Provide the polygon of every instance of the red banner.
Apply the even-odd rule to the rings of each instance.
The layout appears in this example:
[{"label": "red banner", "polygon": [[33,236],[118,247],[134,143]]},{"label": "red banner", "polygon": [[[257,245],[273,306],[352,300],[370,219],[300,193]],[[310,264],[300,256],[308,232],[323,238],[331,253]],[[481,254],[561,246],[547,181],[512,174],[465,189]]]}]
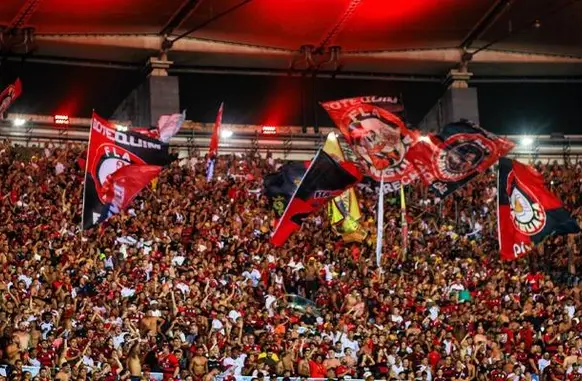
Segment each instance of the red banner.
[{"label": "red banner", "polygon": [[215,157],[218,153],[221,125],[222,121],[223,109],[224,103],[221,104],[218,111],[213,129],[213,131],[210,142],[209,151],[209,157]]},{"label": "red banner", "polygon": [[419,136],[417,132],[408,130],[400,118],[388,110],[386,105],[393,105],[398,102],[396,98],[366,96],[322,103],[323,107],[340,130],[365,170],[366,174],[378,181],[383,177],[385,184],[390,184],[389,189],[395,191],[399,189],[400,183],[408,184],[417,179],[417,175],[413,167],[406,157],[409,147],[415,142]]},{"label": "red banner", "polygon": [[[126,201],[134,198],[136,193],[133,188],[139,183],[148,184],[153,170],[150,166],[160,167],[169,164],[168,145],[132,131],[120,131],[107,121],[94,114],[91,123],[86,165],[83,200],[83,228],[86,229],[101,222],[120,211],[123,205],[127,205]],[[121,169],[125,169],[117,180],[115,176]],[[132,175],[127,175],[127,171],[137,171]],[[128,189],[123,189],[122,185],[128,185]],[[143,172],[139,167],[146,167]],[[143,175],[143,179],[136,179]],[[112,190],[117,195],[111,194]]]},{"label": "red banner", "polygon": [[22,83],[18,77],[15,82],[4,89],[0,95],[0,119],[4,113],[17,98],[21,95],[22,91]]},{"label": "red banner", "polygon": [[112,173],[107,179],[103,186],[104,201],[111,204],[115,209],[119,211],[127,208],[140,191],[144,188],[155,178],[160,174],[163,166],[147,165],[127,165]]},{"label": "red banner", "polygon": [[500,255],[503,260],[512,260],[522,257],[531,251],[534,246],[550,235],[561,235],[580,232],[578,224],[563,207],[561,201],[545,187],[542,176],[533,168],[513,160],[503,158],[499,160],[498,185],[498,228]]},{"label": "red banner", "polygon": [[408,151],[407,157],[416,169],[420,177],[426,185],[430,186],[432,191],[442,199],[459,188],[496,163],[499,158],[507,154],[515,146],[512,142],[497,136],[467,121],[462,121],[446,125],[439,134],[427,136],[420,139]]}]

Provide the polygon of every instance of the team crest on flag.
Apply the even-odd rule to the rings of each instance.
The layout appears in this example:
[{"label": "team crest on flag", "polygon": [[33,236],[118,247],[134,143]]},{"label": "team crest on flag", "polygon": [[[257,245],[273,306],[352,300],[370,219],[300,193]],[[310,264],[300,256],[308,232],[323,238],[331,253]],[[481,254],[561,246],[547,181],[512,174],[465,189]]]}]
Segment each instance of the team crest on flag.
[{"label": "team crest on flag", "polygon": [[497,154],[497,150],[494,143],[490,140],[482,136],[469,134],[455,134],[436,147],[434,165],[434,169],[440,179],[451,181],[457,181],[465,177],[469,173],[480,170],[480,166],[484,163],[486,159]]},{"label": "team crest on flag", "polygon": [[525,187],[521,186],[518,186],[516,181],[513,185],[510,195],[510,202],[512,222],[516,229],[522,233],[528,235],[533,235],[539,233],[545,227],[546,221],[546,214],[534,194],[527,191]]},{"label": "team crest on flag", "polygon": [[464,185],[491,166],[501,157],[508,153],[515,145],[511,142],[497,136],[468,121],[462,121],[446,125],[439,134],[421,138],[409,149],[407,157],[412,163],[424,183],[429,186],[442,199]]},{"label": "team crest on flag", "polygon": [[499,161],[498,184],[498,233],[501,258],[505,260],[512,260],[522,257],[531,251],[535,245],[541,242],[547,237],[553,235],[562,235],[579,232],[580,228],[577,223],[563,207],[559,199],[545,188],[542,176],[534,169],[528,166],[503,157]]},{"label": "team crest on flag", "polygon": [[93,114],[90,129],[90,134],[85,165],[85,175],[83,199],[83,230],[96,225],[124,209],[147,184],[158,175],[164,165],[170,164],[170,157],[168,153],[169,146],[160,141],[132,131],[119,131],[109,122]]},{"label": "team crest on flag", "polygon": [[324,108],[341,131],[366,173],[373,178],[378,181],[383,177],[386,183],[400,181],[409,183],[416,179],[414,170],[406,156],[408,149],[416,140],[418,134],[407,129],[405,125],[399,117],[385,107],[386,104],[391,105],[398,104],[398,99],[389,97],[375,97],[368,96],[321,103]]}]

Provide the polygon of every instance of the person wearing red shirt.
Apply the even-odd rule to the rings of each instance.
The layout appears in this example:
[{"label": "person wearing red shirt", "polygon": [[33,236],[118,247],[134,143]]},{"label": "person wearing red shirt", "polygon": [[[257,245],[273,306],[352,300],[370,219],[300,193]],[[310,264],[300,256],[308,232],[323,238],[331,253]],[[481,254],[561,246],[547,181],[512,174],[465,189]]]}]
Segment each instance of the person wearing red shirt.
[{"label": "person wearing red shirt", "polygon": [[540,273],[536,272],[537,273],[531,273],[527,274],[526,279],[527,284],[530,286],[531,290],[535,292],[539,290],[540,286],[540,283],[544,280],[544,276]]},{"label": "person wearing red shirt", "polygon": [[490,375],[490,379],[493,381],[506,381],[507,379],[507,374],[501,369],[495,369],[491,371]]},{"label": "person wearing red shirt", "polygon": [[531,323],[527,321],[524,321],[522,326],[518,334],[519,339],[522,340],[525,346],[525,350],[528,352],[530,351],[533,344],[533,340],[534,332],[532,328]]},{"label": "person wearing red shirt", "polygon": [[37,358],[39,362],[40,362],[42,366],[51,368],[55,366],[56,354],[51,346],[50,348],[47,340],[42,340],[40,344],[37,349]]},{"label": "person wearing red shirt", "polygon": [[433,370],[433,371],[436,370],[437,366],[441,359],[441,356],[438,350],[438,346],[434,346],[431,352],[428,353],[428,357],[429,363]]},{"label": "person wearing red shirt", "polygon": [[327,373],[326,368],[323,363],[323,356],[319,354],[315,356],[315,360],[309,360],[310,376],[312,378],[325,378],[327,377]]},{"label": "person wearing red shirt", "polygon": [[177,376],[179,371],[179,360],[174,353],[171,353],[169,344],[164,344],[162,348],[162,352],[158,354],[158,363],[163,373],[163,379],[166,380],[173,378]]}]

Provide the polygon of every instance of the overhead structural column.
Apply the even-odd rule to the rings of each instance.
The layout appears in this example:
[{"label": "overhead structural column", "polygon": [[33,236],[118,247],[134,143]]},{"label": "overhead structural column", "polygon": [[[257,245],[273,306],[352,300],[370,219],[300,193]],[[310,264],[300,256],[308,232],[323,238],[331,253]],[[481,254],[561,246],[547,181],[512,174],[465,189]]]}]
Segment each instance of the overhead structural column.
[{"label": "overhead structural column", "polygon": [[132,126],[147,127],[156,125],[160,115],[176,113],[180,112],[179,97],[179,86],[178,77],[168,75],[168,69],[172,63],[163,56],[160,58],[150,58],[147,64],[148,76],[140,85],[131,92],[117,108],[112,117],[114,119],[121,121],[130,121]]},{"label": "overhead structural column", "polygon": [[419,127],[422,131],[435,133],[440,131],[446,124],[464,119],[477,123],[479,123],[478,94],[477,89],[469,86],[469,81],[473,74],[468,71],[468,60],[463,59],[458,68],[450,71],[445,82],[447,89],[441,97],[425,116],[419,125]]}]

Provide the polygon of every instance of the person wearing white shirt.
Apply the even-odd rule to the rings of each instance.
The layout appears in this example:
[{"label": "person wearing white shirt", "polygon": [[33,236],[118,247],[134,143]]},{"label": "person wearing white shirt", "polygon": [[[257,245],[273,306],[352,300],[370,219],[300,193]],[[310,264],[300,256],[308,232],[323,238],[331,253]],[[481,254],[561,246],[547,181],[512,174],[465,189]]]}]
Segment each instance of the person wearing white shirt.
[{"label": "person wearing white shirt", "polygon": [[239,311],[233,309],[229,312],[228,317],[234,323],[236,323],[237,319],[242,316],[241,315]]},{"label": "person wearing white shirt", "polygon": [[567,300],[564,309],[565,311],[568,315],[571,320],[574,316],[576,312],[576,309],[572,302],[572,300]]},{"label": "person wearing white shirt", "polygon": [[223,366],[228,369],[226,371],[235,376],[242,376],[242,370],[244,367],[247,356],[246,354],[240,354],[239,349],[235,347],[232,350],[231,355],[223,360]]},{"label": "person wearing white shirt", "polygon": [[551,362],[549,353],[544,353],[543,357],[538,360],[538,368],[541,374],[543,374],[544,369],[549,365],[550,365]]},{"label": "person wearing white shirt", "polygon": [[219,332],[224,332],[224,326],[221,320],[217,317],[212,320],[212,325],[211,323],[212,329],[213,330]]},{"label": "person wearing white shirt", "polygon": [[342,351],[344,352],[348,348],[352,350],[352,357],[357,358],[357,354],[359,350],[360,349],[359,344],[353,337],[354,336],[353,332],[349,332],[347,335],[343,334],[341,336]]},{"label": "person wearing white shirt", "polygon": [[261,274],[258,269],[254,268],[250,271],[246,271],[242,273],[242,276],[247,279],[250,280],[253,287],[257,287],[261,278]]},{"label": "person wearing white shirt", "polygon": [[398,376],[399,375],[404,371],[404,369],[401,358],[399,357],[397,357],[394,364],[391,367],[391,372]]}]

